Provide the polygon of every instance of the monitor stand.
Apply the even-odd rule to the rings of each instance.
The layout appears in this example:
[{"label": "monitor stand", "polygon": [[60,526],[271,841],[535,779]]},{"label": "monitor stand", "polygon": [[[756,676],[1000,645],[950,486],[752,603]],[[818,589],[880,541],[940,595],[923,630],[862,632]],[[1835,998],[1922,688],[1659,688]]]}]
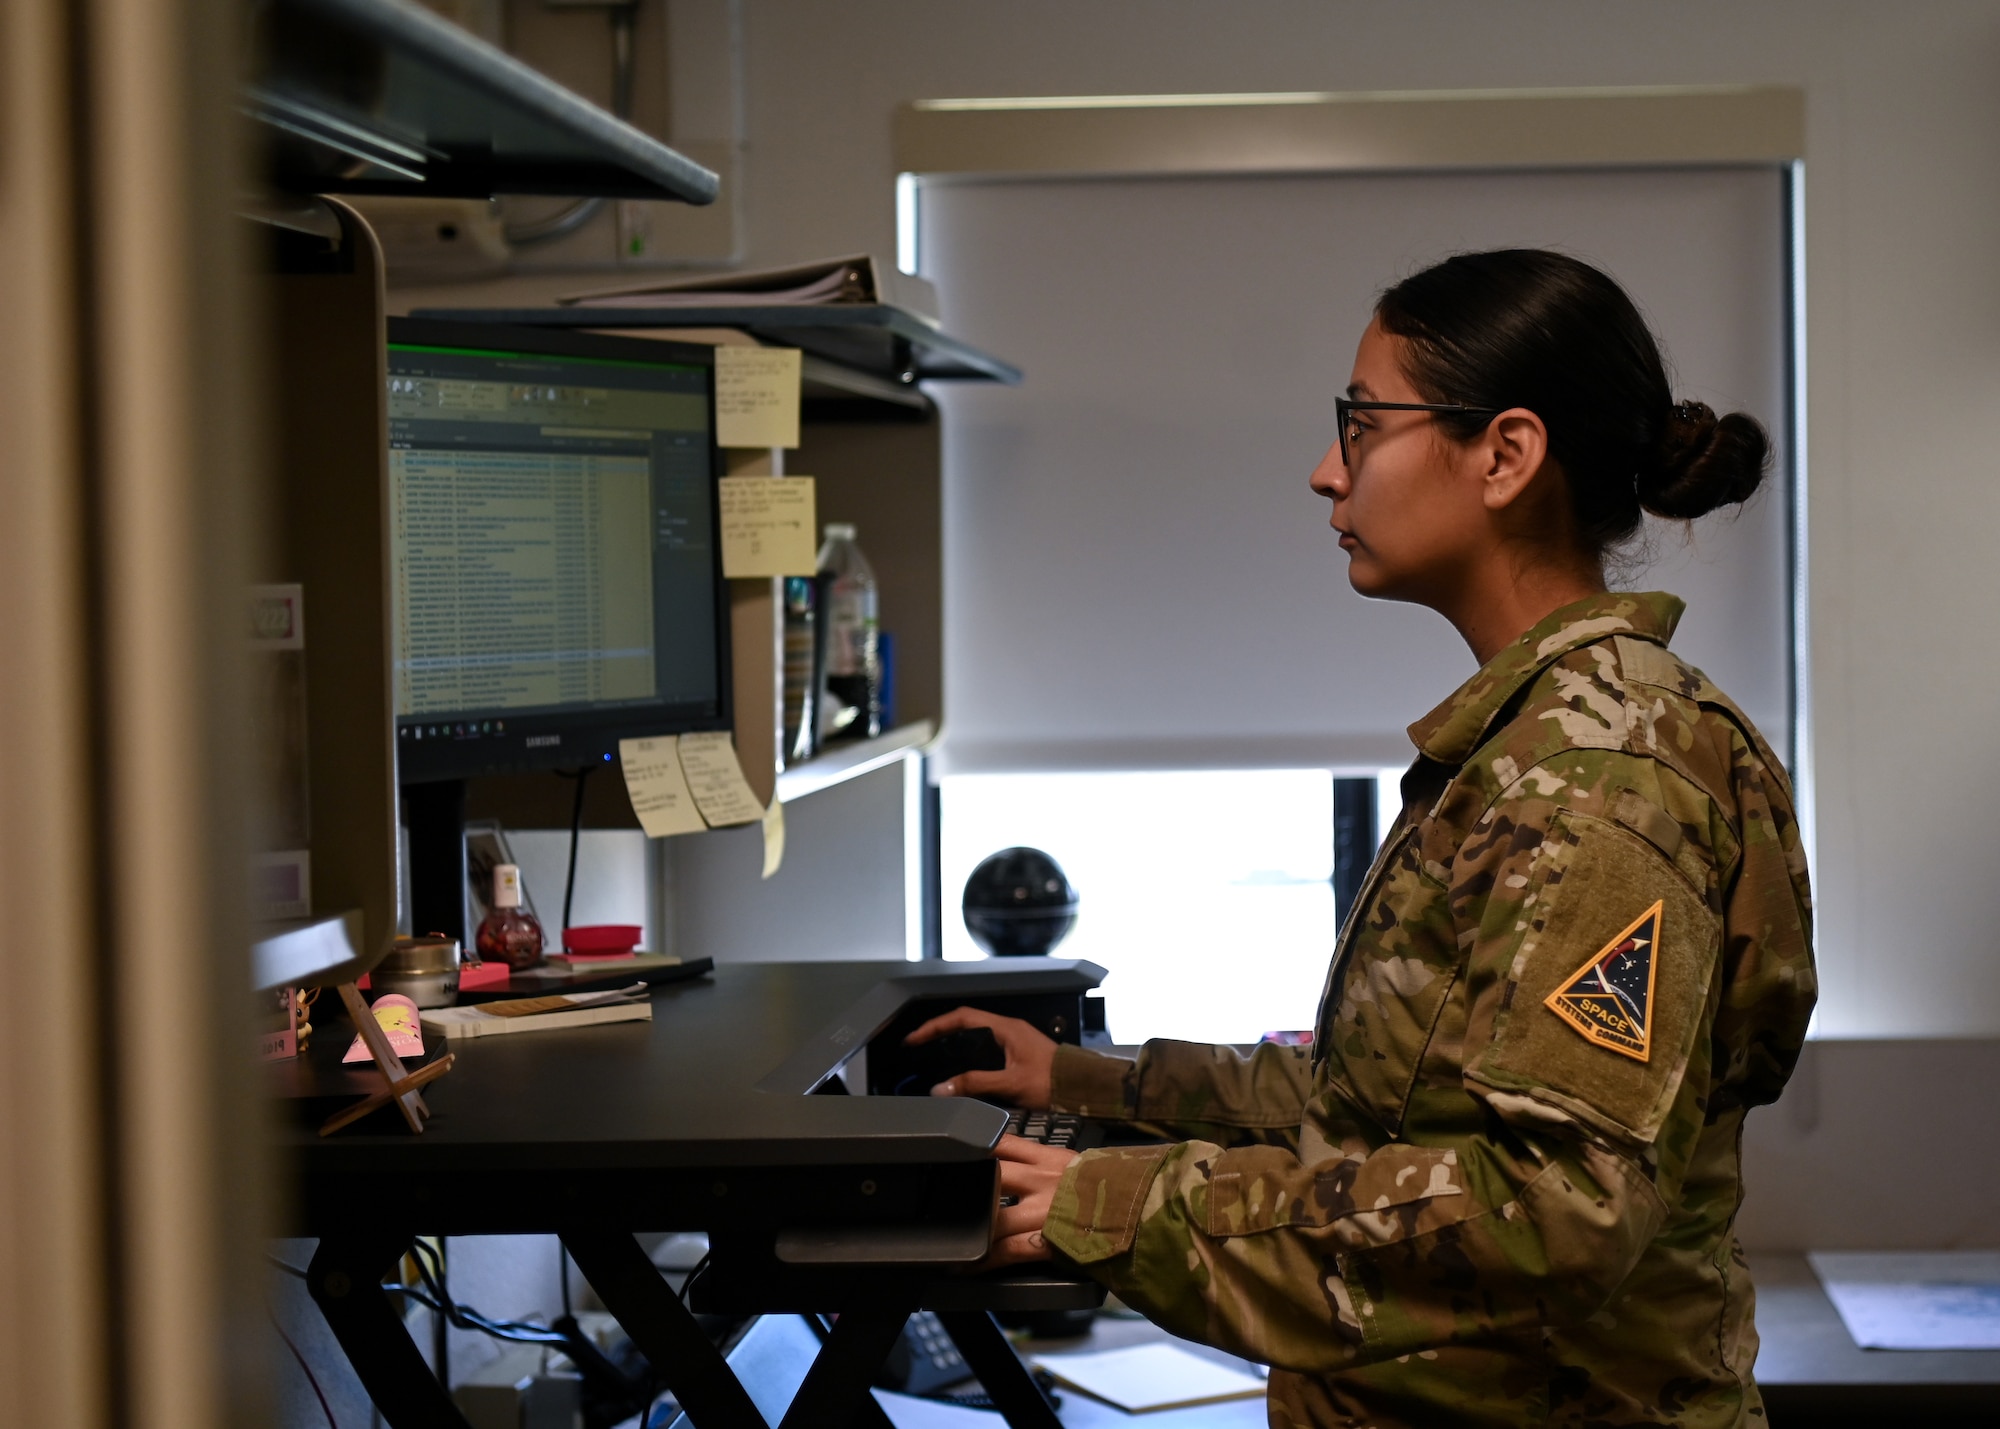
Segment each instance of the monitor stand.
[{"label": "monitor stand", "polygon": [[465,909],[468,871],[465,850],[466,781],[460,779],[405,785],[402,790],[409,838],[411,931],[415,934],[440,933],[466,943]]}]

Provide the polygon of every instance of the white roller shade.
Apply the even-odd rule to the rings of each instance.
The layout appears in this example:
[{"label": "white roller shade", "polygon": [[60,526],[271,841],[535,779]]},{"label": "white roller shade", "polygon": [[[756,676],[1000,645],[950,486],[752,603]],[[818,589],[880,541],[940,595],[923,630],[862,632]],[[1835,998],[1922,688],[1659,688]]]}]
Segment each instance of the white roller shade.
[{"label": "white roller shade", "polygon": [[[1411,756],[1404,730],[1474,670],[1470,653],[1437,615],[1356,597],[1307,476],[1334,436],[1332,399],[1345,386],[1357,341],[1381,287],[1453,251],[1509,246],[1556,246],[1604,267],[1628,287],[1666,344],[1681,395],[1757,414],[1783,444],[1787,387],[1783,175],[1775,168],[1378,176],[926,181],[919,200],[921,268],[940,285],[948,327],[1025,368],[1020,389],[938,385],[945,412],[946,771],[1399,765]],[[1781,475],[1740,518],[1709,517],[1689,547],[1672,528],[1654,533],[1654,558],[1619,583],[1679,592],[1690,606],[1675,645],[1741,703],[1782,753],[1789,747],[1791,666],[1788,500]]]}]

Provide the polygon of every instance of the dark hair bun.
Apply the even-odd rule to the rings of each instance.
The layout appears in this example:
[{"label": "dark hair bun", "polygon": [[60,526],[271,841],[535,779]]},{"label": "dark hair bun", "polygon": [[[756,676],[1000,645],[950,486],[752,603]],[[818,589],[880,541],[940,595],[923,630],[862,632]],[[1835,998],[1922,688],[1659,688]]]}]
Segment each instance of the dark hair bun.
[{"label": "dark hair bun", "polygon": [[1596,560],[1641,531],[1646,513],[1687,521],[1756,493],[1770,459],[1770,441],[1755,419],[1737,412],[1721,418],[1700,402],[1675,403],[1659,345],[1632,300],[1610,276],[1573,257],[1544,250],[1502,250],[1456,255],[1399,282],[1380,297],[1375,311],[1384,331],[1401,340],[1404,372],[1425,401],[1477,409],[1462,416],[1441,413],[1436,424],[1445,435],[1466,442],[1484,430],[1489,413],[1519,407],[1534,412],[1546,426],[1550,454],[1563,473],[1578,545]]},{"label": "dark hair bun", "polygon": [[1743,503],[1757,491],[1771,462],[1771,446],[1763,426],[1753,418],[1740,412],[1718,417],[1706,404],[1691,400],[1673,407],[1663,430],[1655,464],[1639,476],[1637,492],[1641,505],[1652,514],[1671,519],[1692,520],[1725,505]]}]

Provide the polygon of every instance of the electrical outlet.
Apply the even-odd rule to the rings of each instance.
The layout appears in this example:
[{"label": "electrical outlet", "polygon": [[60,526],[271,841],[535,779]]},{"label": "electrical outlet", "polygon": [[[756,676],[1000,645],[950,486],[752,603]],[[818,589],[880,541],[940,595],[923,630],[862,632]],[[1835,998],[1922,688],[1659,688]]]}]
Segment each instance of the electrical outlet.
[{"label": "electrical outlet", "polygon": [[652,213],[655,205],[643,201],[623,200],[617,204],[618,258],[621,263],[645,262],[652,255],[654,244]]}]

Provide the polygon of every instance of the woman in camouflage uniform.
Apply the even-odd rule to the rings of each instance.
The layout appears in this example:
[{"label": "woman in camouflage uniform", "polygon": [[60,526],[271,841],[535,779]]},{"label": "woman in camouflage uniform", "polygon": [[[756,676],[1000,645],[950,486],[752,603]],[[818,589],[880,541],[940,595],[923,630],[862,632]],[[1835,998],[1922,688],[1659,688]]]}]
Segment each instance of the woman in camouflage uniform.
[{"label": "woman in camouflage uniform", "polygon": [[1172,1332],[1269,1363],[1273,1425],[1734,1425],[1759,1418],[1751,1287],[1731,1228],[1741,1199],[1740,1136],[1747,1109],[1776,1099],[1796,1061],[1815,993],[1806,871],[1787,776],[1746,716],[1667,646],[1683,604],[1671,595],[1608,593],[1604,556],[1639,531],[1642,511],[1688,520],[1756,491],[1769,449],[1755,420],[1673,400],[1656,343],[1628,298],[1605,274],[1551,252],[1513,251],[1455,257],[1386,291],[1359,348],[1339,439],[1314,474],[1360,593],[1426,604],[1454,623],[1482,667],[1411,732],[1418,756],[1403,781],[1404,806],[1341,933],[1311,1049],[1263,1045],[1246,1057],[1226,1048],[1153,1041],[1134,1062],[1051,1044],[1024,1024],[961,1009],[919,1031],[990,1025],[1008,1054],[1005,1071],[964,1074],[939,1089],[1151,1125],[1173,1141],[1076,1154],[1006,1139],[995,1259],[1066,1258]]}]

